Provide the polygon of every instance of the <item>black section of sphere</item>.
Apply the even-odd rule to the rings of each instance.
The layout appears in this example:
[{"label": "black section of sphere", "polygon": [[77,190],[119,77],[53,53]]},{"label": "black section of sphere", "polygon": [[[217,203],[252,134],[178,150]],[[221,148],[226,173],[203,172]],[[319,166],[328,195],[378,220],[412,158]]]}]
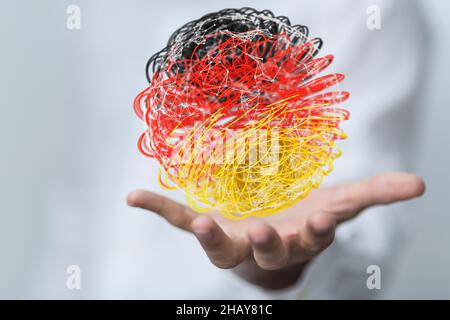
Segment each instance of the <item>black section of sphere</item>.
[{"label": "black section of sphere", "polygon": [[[148,81],[151,82],[151,74],[164,68],[169,54],[174,46],[179,46],[182,44],[177,58],[181,60],[185,59],[202,58],[215,46],[229,39],[231,35],[223,34],[207,38],[200,46],[197,39],[203,39],[207,36],[222,31],[228,31],[234,34],[238,34],[254,30],[258,30],[267,37],[285,32],[290,34],[293,44],[300,44],[305,42],[308,36],[308,29],[306,26],[298,25],[291,26],[289,19],[283,16],[276,17],[271,11],[267,10],[260,11],[250,8],[243,8],[239,9],[224,9],[220,11],[208,14],[196,20],[187,23],[173,33],[169,39],[166,47],[152,56],[149,60],[146,67],[146,73]],[[263,62],[269,57],[274,55],[274,50],[269,46],[267,46],[260,51]],[[175,64],[170,72],[179,73],[184,71],[185,66],[182,64]],[[256,42],[260,36],[256,35],[253,40]]]}]

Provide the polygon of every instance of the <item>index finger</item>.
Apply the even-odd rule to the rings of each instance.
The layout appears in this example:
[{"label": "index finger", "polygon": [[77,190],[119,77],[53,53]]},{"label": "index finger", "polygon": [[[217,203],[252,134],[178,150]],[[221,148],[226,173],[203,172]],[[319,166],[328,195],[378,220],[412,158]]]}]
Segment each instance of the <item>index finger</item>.
[{"label": "index finger", "polygon": [[128,206],[142,208],[156,213],[164,218],[171,224],[179,228],[187,231],[191,231],[191,224],[196,215],[194,212],[187,207],[168,198],[149,191],[140,190],[136,190],[128,194],[127,199]]}]

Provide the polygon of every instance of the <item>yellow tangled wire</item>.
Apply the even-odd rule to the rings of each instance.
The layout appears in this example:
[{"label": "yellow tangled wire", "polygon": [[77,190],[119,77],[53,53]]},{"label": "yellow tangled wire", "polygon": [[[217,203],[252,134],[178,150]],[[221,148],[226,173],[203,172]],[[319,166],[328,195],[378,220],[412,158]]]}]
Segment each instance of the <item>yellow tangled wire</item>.
[{"label": "yellow tangled wire", "polygon": [[[340,150],[335,147],[334,139],[344,139],[346,135],[332,124],[344,119],[345,115],[340,112],[323,113],[317,116],[311,114],[311,110],[323,108],[328,105],[315,105],[295,110],[289,108],[289,101],[296,96],[271,104],[262,112],[260,121],[248,124],[240,130],[229,130],[229,126],[240,119],[235,119],[226,125],[217,123],[223,113],[220,109],[206,121],[183,135],[183,141],[174,146],[172,156],[167,164],[167,170],[160,170],[159,181],[163,187],[171,189],[179,188],[186,191],[188,205],[197,212],[205,212],[215,209],[230,219],[241,219],[250,216],[266,216],[280,211],[292,205],[299,200],[307,196],[310,191],[320,185],[324,175],[328,174],[333,168],[333,160],[340,156]],[[308,112],[308,116],[292,120],[289,127],[277,125],[286,120],[287,116],[299,111]],[[175,186],[170,187],[171,181]]]}]

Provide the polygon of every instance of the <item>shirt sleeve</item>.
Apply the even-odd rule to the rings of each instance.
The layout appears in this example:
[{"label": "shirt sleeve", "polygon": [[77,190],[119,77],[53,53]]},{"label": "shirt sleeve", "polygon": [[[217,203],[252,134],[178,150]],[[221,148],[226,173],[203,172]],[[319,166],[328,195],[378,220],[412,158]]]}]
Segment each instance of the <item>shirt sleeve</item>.
[{"label": "shirt sleeve", "polygon": [[[339,6],[326,6],[322,0],[303,7],[303,17],[301,13],[295,19],[314,26],[317,34],[325,39],[322,54],[331,53],[335,54],[334,70],[348,75],[341,87],[351,92],[351,99],[343,106],[351,112],[351,118],[343,127],[350,137],[340,145],[344,152],[343,156],[335,162],[335,170],[325,179],[327,184],[364,179],[382,172],[408,170],[409,163],[408,158],[410,147],[419,134],[417,121],[420,116],[418,100],[424,68],[426,42],[421,17],[415,1],[339,1]],[[405,207],[402,203],[388,206],[370,208],[356,218],[338,227],[335,242],[307,267],[297,285],[279,292],[261,290],[250,295],[270,299],[364,299],[380,297],[395,273],[400,255],[409,238],[413,225],[405,219]],[[381,290],[370,290],[367,285],[368,274],[367,267],[377,265],[381,272]],[[369,15],[367,8],[374,5],[380,9],[381,29],[371,30],[365,25]],[[314,20],[319,14],[323,17],[320,24]]]},{"label": "shirt sleeve", "polygon": [[[353,9],[363,13],[363,17],[350,12],[346,25],[339,32],[346,35],[344,40],[336,34],[327,37],[334,39],[331,45],[336,48],[336,69],[348,75],[343,87],[351,92],[352,96],[346,107],[351,111],[351,117],[346,128],[349,138],[342,146],[344,156],[336,161],[336,170],[326,182],[330,183],[363,179],[382,172],[408,170],[410,151],[414,141],[419,135],[420,126],[418,122],[420,118],[419,98],[425,63],[426,44],[422,20],[415,1],[361,1],[356,6],[352,0]],[[348,298],[359,299],[376,298],[382,296],[395,274],[398,261],[415,225],[405,217],[407,206],[402,203],[388,206],[376,207],[365,211],[357,218],[338,227],[335,243],[312,263],[299,283],[302,291],[296,298],[344,299]],[[375,5],[380,8],[381,30],[369,30],[363,20],[368,18],[367,11],[362,9]],[[368,274],[367,268],[374,265],[380,267],[381,283],[381,290],[369,289],[367,285]],[[329,19],[338,26],[345,17],[344,12],[342,16]],[[336,41],[345,42],[338,45]]]}]

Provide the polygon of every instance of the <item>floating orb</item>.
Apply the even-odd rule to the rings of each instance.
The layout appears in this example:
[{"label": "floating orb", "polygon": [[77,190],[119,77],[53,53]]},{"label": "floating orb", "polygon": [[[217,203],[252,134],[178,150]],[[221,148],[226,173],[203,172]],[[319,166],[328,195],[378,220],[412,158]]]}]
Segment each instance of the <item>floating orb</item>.
[{"label": "floating orb", "polygon": [[338,125],[349,118],[349,112],[335,106],[348,98],[350,93],[337,90],[335,86],[345,78],[343,74],[322,74],[333,61],[333,55],[317,57],[322,45],[321,38],[309,38],[307,26],[292,25],[287,17],[277,17],[268,10],[259,11],[249,8],[221,10],[185,24],[171,36],[166,47],[151,57],[147,64],[148,87],[137,95],[134,104],[135,113],[146,123],[146,129],[139,138],[138,147],[144,155],[154,158],[160,164],[159,181],[164,188],[185,190],[188,205],[197,212],[216,210],[233,220],[253,216],[265,216],[279,212],[306,197],[313,188],[319,187],[324,176],[332,171],[334,161],[341,153],[334,143],[347,137]]}]

